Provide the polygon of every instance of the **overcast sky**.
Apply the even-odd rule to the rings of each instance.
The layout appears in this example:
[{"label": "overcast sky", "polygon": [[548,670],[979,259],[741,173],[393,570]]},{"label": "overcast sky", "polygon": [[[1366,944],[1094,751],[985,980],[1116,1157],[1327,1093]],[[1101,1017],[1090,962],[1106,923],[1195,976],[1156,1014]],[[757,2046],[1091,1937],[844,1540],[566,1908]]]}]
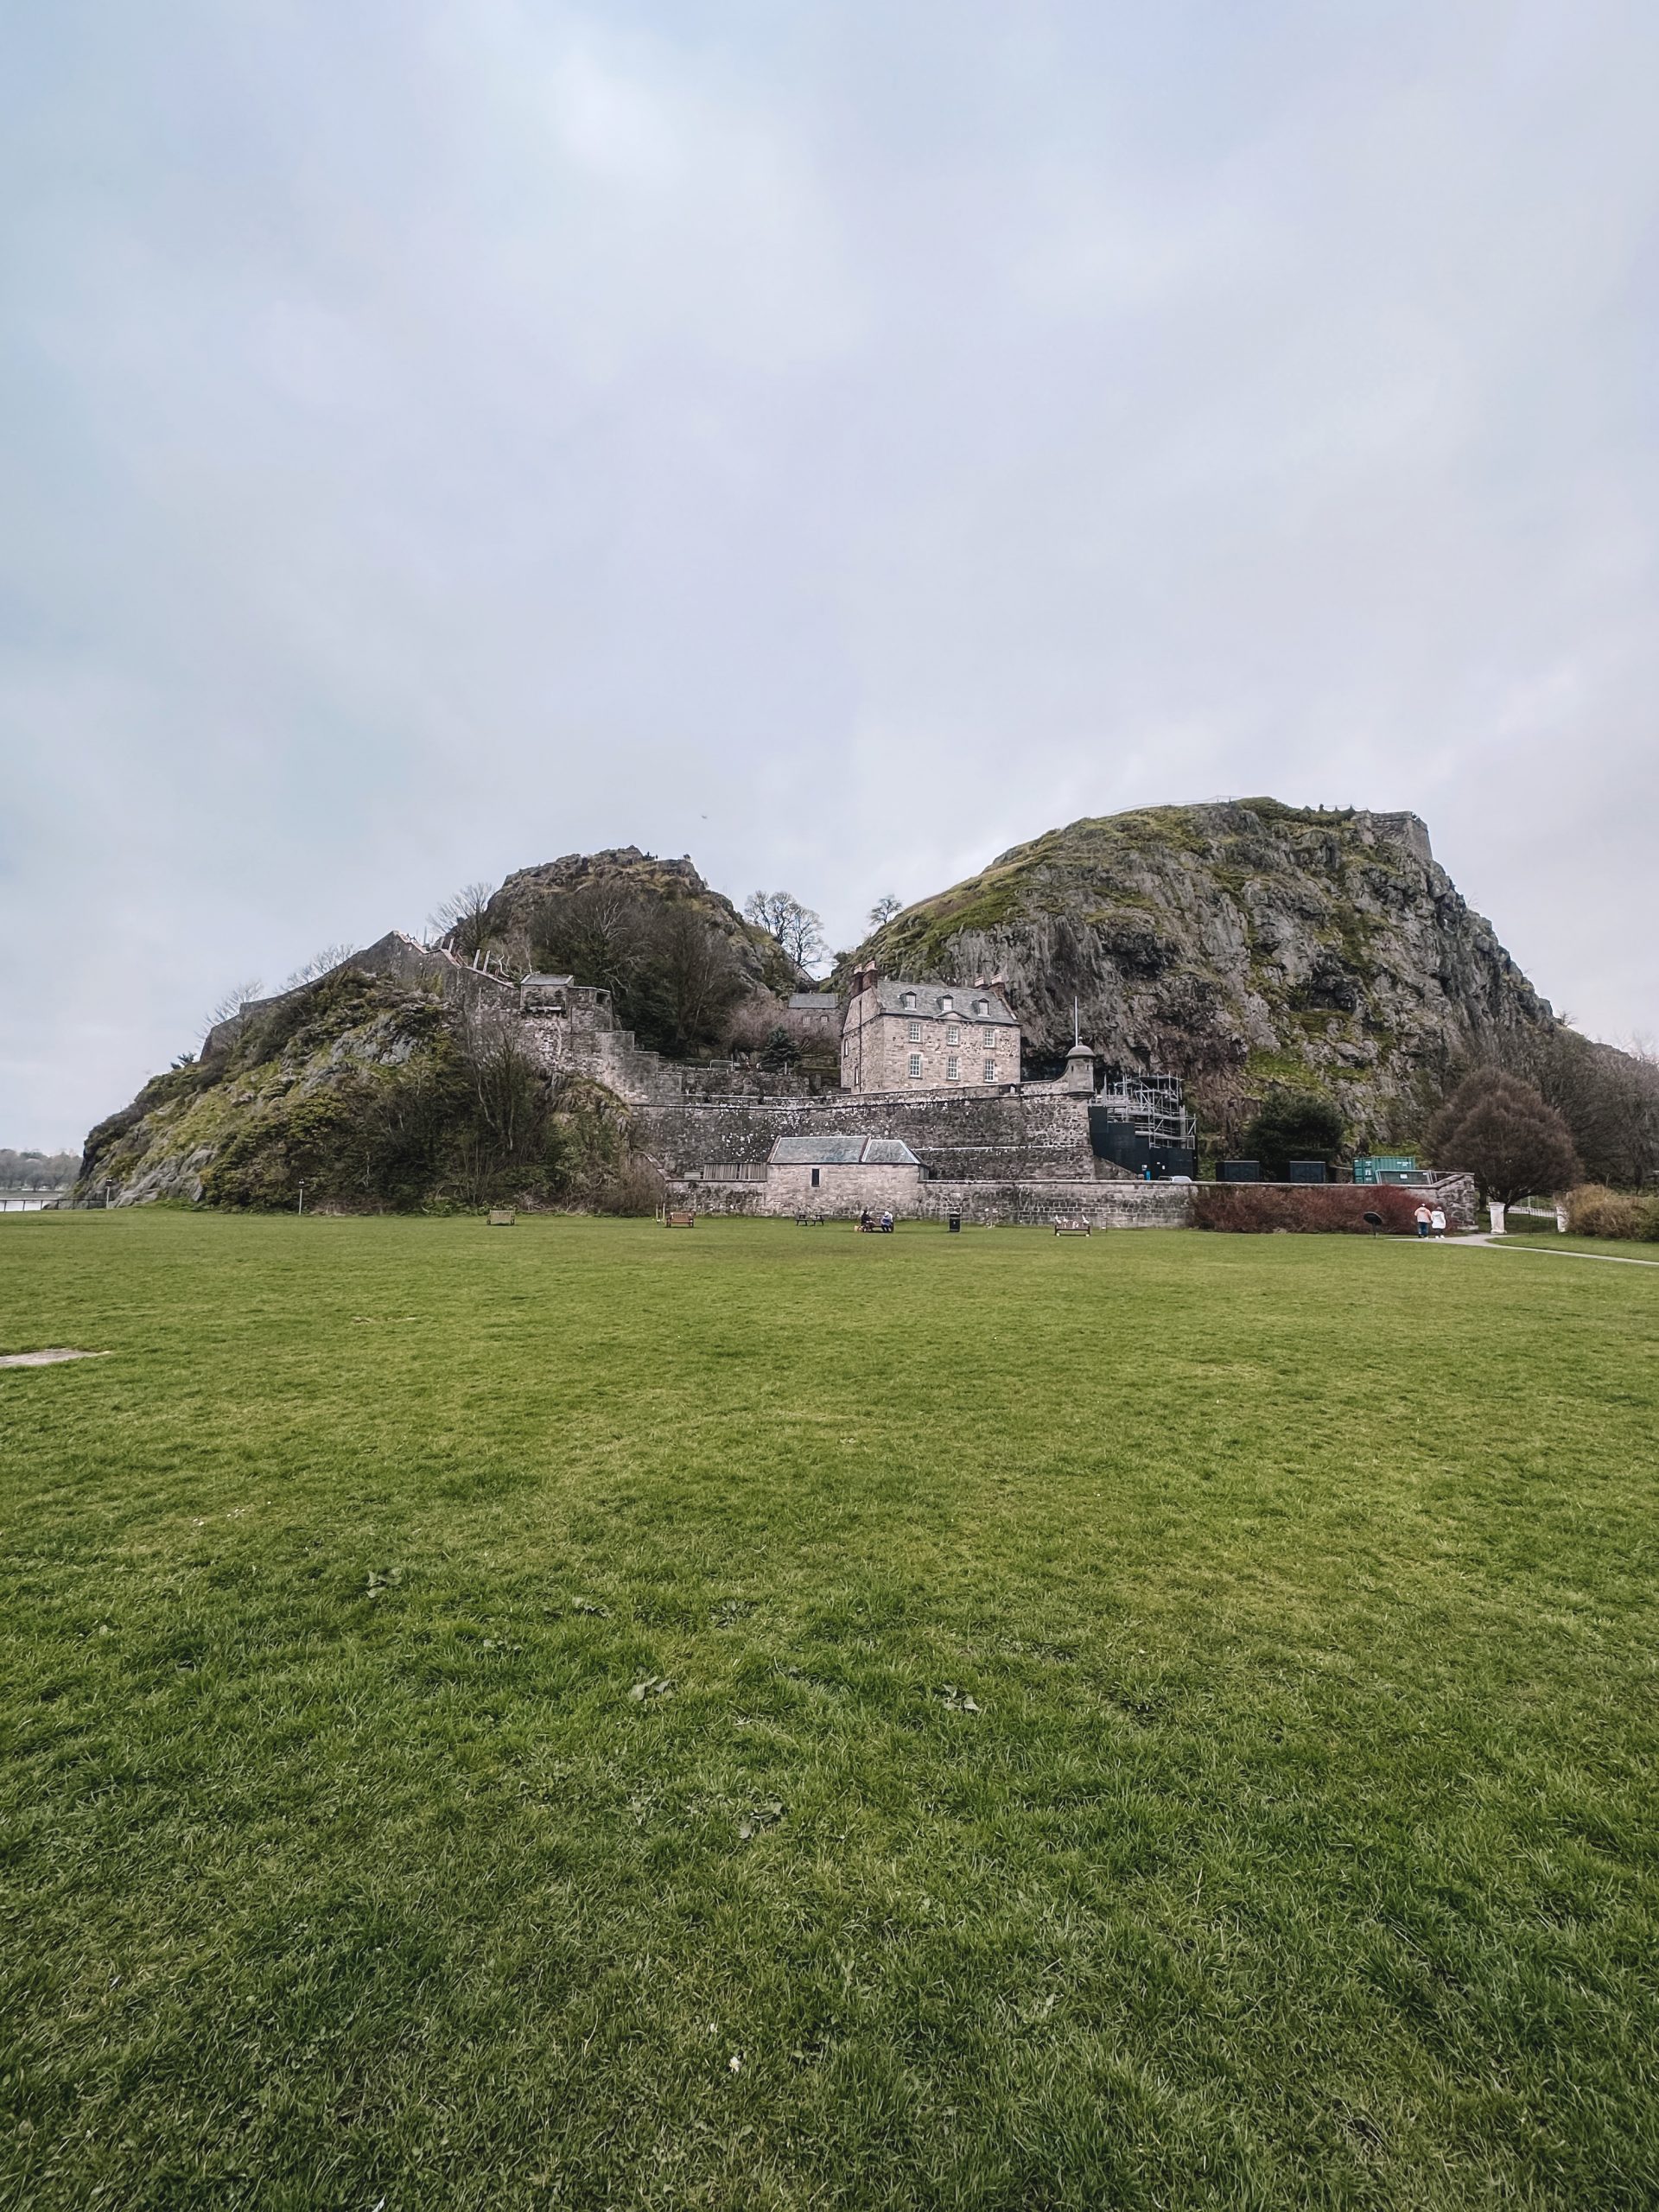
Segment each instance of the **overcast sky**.
[{"label": "overcast sky", "polygon": [[574,850],[626,842],[693,859],[720,889],[791,888],[849,944],[876,894],[925,895],[1054,823],[1139,804],[1249,794],[1421,811],[1441,859],[1557,1008],[1616,1040],[1659,1031],[1659,623],[1655,456],[1659,451],[1659,11],[1651,2],[1103,0],[556,4],[554,0],[56,0],[8,8],[0,111],[0,1143],[67,1145],[200,1035],[206,1008],[238,978],[276,984],[321,944],[413,928],[458,884]]}]

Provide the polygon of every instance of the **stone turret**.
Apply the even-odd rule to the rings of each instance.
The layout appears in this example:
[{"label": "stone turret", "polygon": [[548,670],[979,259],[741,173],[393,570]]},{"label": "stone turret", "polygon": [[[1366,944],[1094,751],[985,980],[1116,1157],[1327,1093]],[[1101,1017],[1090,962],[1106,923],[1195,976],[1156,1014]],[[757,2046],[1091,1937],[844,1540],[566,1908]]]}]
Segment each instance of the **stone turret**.
[{"label": "stone turret", "polygon": [[1093,1096],[1095,1086],[1095,1055],[1092,1048],[1079,1039],[1067,1053],[1062,1086],[1067,1091]]}]

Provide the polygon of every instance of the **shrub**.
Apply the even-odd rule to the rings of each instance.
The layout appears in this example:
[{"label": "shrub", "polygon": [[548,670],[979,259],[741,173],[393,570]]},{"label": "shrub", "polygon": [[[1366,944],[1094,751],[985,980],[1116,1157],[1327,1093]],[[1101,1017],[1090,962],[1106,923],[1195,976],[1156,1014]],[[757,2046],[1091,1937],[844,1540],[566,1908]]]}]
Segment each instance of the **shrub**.
[{"label": "shrub", "polygon": [[1368,1211],[1379,1214],[1388,1233],[1414,1234],[1414,1214],[1424,1192],[1393,1185],[1275,1185],[1262,1184],[1206,1184],[1195,1186],[1192,1219],[1198,1228],[1239,1232],[1372,1233],[1364,1216]]},{"label": "shrub", "polygon": [[600,1182],[592,1197],[593,1210],[599,1213],[641,1217],[653,1215],[665,1201],[667,1185],[660,1172],[641,1155],[629,1154]]},{"label": "shrub", "polygon": [[1621,1193],[1599,1185],[1586,1184],[1573,1191],[1567,1202],[1568,1231],[1573,1235],[1627,1240],[1659,1241],[1659,1199]]}]

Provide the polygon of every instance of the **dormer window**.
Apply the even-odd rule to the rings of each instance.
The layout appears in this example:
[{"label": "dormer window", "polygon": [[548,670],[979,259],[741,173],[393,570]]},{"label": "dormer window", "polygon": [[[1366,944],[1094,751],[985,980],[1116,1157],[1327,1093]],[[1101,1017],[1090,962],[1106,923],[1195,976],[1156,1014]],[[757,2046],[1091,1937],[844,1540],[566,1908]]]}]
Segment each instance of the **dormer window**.
[{"label": "dormer window", "polygon": [[953,995],[946,995],[941,998],[940,1004],[941,1011],[947,1014],[950,1013],[954,1007]]},{"label": "dormer window", "polygon": [[903,995],[902,1002],[904,1007],[907,1010],[914,1008],[917,1003],[917,997],[914,992],[907,991]]},{"label": "dormer window", "polygon": [[975,1001],[974,1011],[976,1016],[984,1017],[988,1012],[988,1002],[983,999],[980,999]]}]

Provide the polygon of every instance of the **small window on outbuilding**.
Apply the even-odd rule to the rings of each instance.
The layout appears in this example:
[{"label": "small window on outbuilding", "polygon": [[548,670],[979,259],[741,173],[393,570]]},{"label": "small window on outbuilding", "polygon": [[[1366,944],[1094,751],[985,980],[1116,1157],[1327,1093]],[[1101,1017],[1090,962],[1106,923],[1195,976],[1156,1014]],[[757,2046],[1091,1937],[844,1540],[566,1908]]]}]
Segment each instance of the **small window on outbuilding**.
[{"label": "small window on outbuilding", "polygon": [[810,1169],[810,1186],[815,1189],[821,1186],[821,1171],[819,1167],[815,1166]]}]

